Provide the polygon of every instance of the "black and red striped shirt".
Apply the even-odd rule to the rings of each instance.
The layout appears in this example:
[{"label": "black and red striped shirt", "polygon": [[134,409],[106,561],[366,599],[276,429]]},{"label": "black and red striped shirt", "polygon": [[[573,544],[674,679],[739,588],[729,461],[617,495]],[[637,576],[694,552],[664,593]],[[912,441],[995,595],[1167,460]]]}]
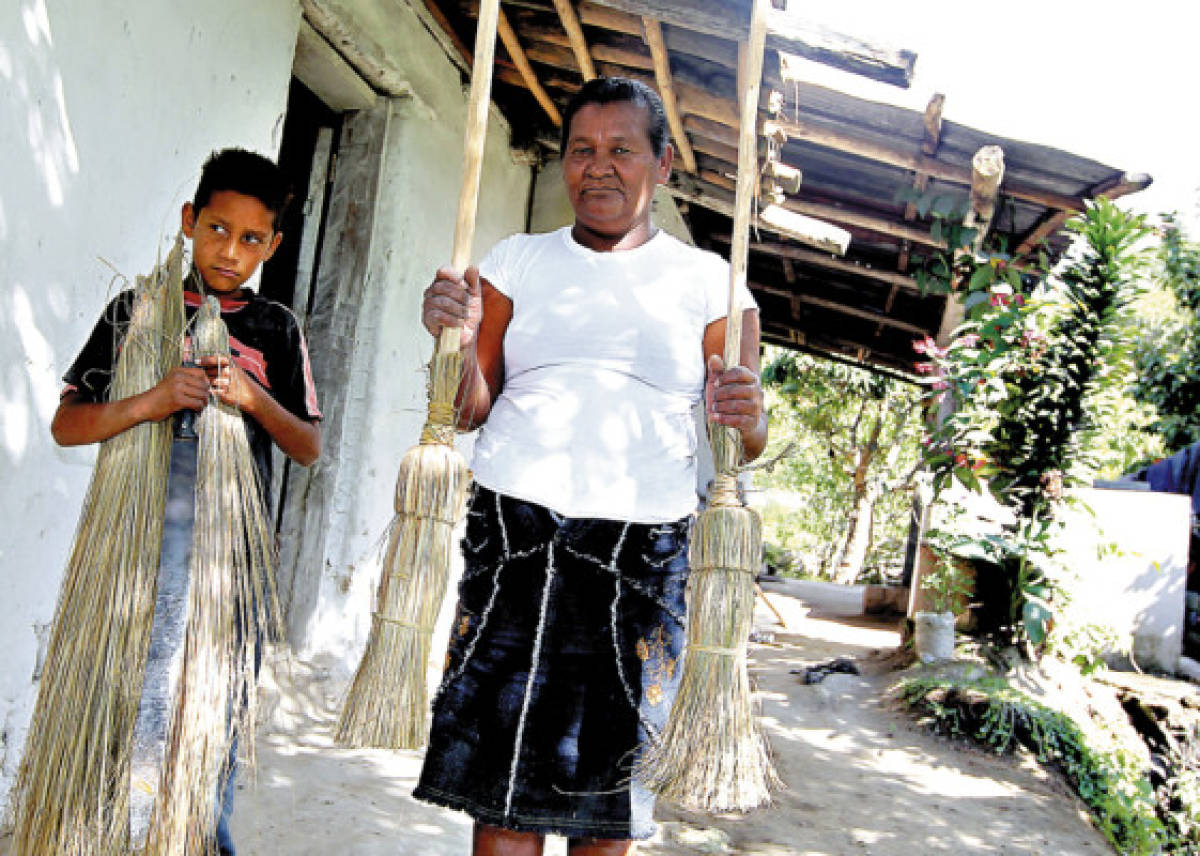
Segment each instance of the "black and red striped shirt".
[{"label": "black and red striped shirt", "polygon": [[[302,419],[310,421],[321,419],[305,338],[292,310],[244,288],[237,297],[217,295],[221,305],[221,316],[228,329],[231,356],[243,371],[257,382],[285,409]],[[130,290],[121,293],[108,304],[76,359],[63,378],[65,385],[62,395],[76,391],[84,400],[96,402],[107,400],[114,365],[130,318],[134,292]],[[265,429],[253,418],[243,414],[250,444],[264,488],[271,484],[271,438]],[[186,318],[190,321],[203,298],[191,290],[184,292]]]}]

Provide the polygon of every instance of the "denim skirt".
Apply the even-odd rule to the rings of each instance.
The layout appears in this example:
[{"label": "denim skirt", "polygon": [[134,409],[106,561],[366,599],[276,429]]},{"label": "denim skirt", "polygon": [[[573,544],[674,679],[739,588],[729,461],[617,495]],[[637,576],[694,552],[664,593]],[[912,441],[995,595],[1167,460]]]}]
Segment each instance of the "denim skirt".
[{"label": "denim skirt", "polygon": [[463,546],[465,566],[443,680],[435,698],[430,742],[415,797],[464,811],[481,823],[523,831],[572,837],[647,838],[653,833],[653,796],[631,778],[639,749],[663,727],[680,680],[680,657],[684,642],[687,518],[662,525],[561,517],[545,508],[476,486],[470,503]]}]

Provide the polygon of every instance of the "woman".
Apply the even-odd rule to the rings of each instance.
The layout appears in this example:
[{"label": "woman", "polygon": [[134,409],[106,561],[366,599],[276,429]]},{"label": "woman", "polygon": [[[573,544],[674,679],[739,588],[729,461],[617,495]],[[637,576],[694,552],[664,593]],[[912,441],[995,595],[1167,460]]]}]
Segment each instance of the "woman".
[{"label": "woman", "polygon": [[475,819],[474,854],[540,854],[545,834],[567,835],[572,856],[631,853],[633,839],[651,836],[653,797],[629,777],[637,749],[663,726],[680,677],[688,517],[696,507],[693,405],[703,394],[709,417],[739,430],[747,461],[760,455],[768,435],[758,376],[759,323],[753,300],[743,286],[739,301],[745,310],[741,365],[727,369],[722,363],[729,271],[721,258],[681,243],[651,225],[654,189],[669,178],[672,158],[663,106],[654,91],[635,81],[599,78],[586,84],[565,111],[561,164],[576,223],[551,234],[513,236],[495,247],[476,271],[440,270],[423,298],[423,323],[435,337],[444,326],[461,326],[465,369],[459,395],[461,429],[480,427],[473,464],[476,480],[464,543],[466,563],[444,679],[436,699],[430,744],[416,796],[465,811]]}]

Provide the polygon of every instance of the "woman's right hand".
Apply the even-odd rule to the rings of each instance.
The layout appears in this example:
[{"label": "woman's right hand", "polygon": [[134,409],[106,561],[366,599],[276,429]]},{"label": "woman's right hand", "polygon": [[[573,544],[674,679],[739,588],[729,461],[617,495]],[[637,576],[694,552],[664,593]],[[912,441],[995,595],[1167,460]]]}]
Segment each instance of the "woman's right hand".
[{"label": "woman's right hand", "polygon": [[424,293],[422,307],[422,323],[435,339],[445,327],[462,327],[460,346],[465,348],[471,345],[474,341],[483,317],[482,293],[478,269],[472,266],[462,274],[450,268],[442,268],[437,271],[435,279]]}]

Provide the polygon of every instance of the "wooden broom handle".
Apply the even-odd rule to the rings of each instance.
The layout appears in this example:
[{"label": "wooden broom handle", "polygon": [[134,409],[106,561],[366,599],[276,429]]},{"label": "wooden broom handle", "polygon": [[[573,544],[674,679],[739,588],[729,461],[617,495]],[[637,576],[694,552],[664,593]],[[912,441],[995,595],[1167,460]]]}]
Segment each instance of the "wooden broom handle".
[{"label": "wooden broom handle", "polygon": [[[478,196],[489,109],[497,26],[500,6],[499,0],[480,0],[464,146],[465,165],[458,203],[450,267],[461,272],[469,265],[478,203]],[[446,327],[439,333],[437,353],[456,353],[460,350],[461,328]]]},{"label": "wooden broom handle", "polygon": [[745,52],[744,87],[741,93],[741,106],[735,208],[730,256],[730,277],[729,302],[724,347],[724,361],[727,368],[740,365],[741,351],[742,311],[736,302],[739,285],[746,283],[752,200],[758,183],[757,148],[757,122],[769,0],[753,0],[749,37]]}]

